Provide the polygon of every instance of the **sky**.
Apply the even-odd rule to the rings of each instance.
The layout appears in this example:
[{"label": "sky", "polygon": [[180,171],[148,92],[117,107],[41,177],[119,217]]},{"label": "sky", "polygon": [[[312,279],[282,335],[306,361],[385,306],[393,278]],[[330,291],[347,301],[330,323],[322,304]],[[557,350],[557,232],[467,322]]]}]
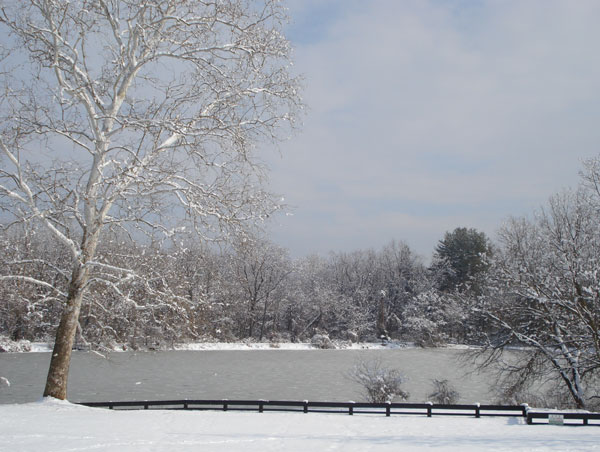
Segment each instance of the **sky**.
[{"label": "sky", "polygon": [[600,153],[600,1],[510,0],[497,1],[459,0],[287,0],[291,20],[286,33],[294,48],[294,68],[304,79],[304,98],[308,108],[300,130],[268,159],[272,190],[285,197],[291,213],[279,216],[270,227],[273,241],[289,249],[293,256],[381,247],[392,240],[403,241],[427,260],[444,233],[458,227],[473,227],[493,238],[507,217],[529,215],[554,193],[577,184],[582,161]]}]

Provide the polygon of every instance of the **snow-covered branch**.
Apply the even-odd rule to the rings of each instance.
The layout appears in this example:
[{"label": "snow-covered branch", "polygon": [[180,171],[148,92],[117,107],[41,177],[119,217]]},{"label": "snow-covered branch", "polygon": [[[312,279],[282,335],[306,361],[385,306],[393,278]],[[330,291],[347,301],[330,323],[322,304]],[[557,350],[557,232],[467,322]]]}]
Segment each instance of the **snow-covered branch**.
[{"label": "snow-covered branch", "polygon": [[[67,0],[38,0],[25,3],[15,0],[2,2],[0,32],[11,34],[2,65],[23,78],[3,76],[1,91],[10,94],[0,101],[0,153],[11,164],[0,171],[0,200],[13,217],[27,227],[34,223],[43,225],[71,257],[63,273],[70,275],[67,301],[59,325],[49,385],[66,380],[66,369],[81,307],[90,286],[104,280],[118,298],[134,299],[126,293],[119,293],[119,286],[134,272],[108,258],[96,259],[108,228],[136,235],[139,228],[170,233],[184,226],[214,240],[238,233],[274,210],[273,201],[261,188],[259,170],[253,153],[260,140],[285,138],[301,108],[297,79],[289,73],[289,46],[282,32],[285,12],[277,0],[263,0],[260,5],[240,0],[217,2],[167,0],[163,2],[129,1],[71,2]],[[159,289],[169,282],[152,278],[142,290],[170,301],[161,307],[181,314],[180,304],[187,300],[175,291]],[[55,282],[39,280],[30,275],[14,275],[35,280],[55,288]],[[47,387],[50,395],[63,396],[65,388],[55,393]]]}]

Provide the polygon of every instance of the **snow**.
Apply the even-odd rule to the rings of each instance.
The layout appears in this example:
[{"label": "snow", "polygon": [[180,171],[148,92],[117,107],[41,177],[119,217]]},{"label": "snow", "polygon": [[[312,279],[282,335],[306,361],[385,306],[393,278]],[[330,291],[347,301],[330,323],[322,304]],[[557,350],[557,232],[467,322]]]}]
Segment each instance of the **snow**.
[{"label": "snow", "polygon": [[[221,350],[314,350],[318,349],[309,343],[265,342],[257,342],[248,341],[244,342],[210,342],[188,343],[175,344],[171,349],[184,351]],[[337,350],[374,350],[397,349],[415,348],[415,344],[396,341],[390,341],[384,345],[379,342],[356,342],[354,343],[334,340],[333,344]],[[14,342],[5,338],[4,342],[0,341],[0,345],[4,345],[7,352],[15,353],[28,352],[52,352],[53,344],[41,342],[32,342],[26,341]],[[440,348],[461,349],[473,349],[471,345],[449,344]],[[111,348],[111,351],[116,352],[129,351],[128,347],[122,344],[118,344]]]},{"label": "snow", "polygon": [[[317,350],[314,346],[309,343],[286,343],[264,342],[210,342],[190,343],[174,344],[173,350],[187,350],[191,351],[212,350],[306,350]],[[363,342],[353,343],[332,341],[336,349],[359,350],[376,350],[406,348],[414,347],[412,344],[391,341],[385,345],[379,343]],[[6,351],[13,353],[30,352],[51,352],[53,345],[48,343],[23,341],[19,343],[6,340],[2,343],[6,346]],[[128,351],[128,347],[121,344],[117,344],[110,350],[116,352]]]},{"label": "snow", "polygon": [[52,352],[52,348],[53,346],[52,344],[36,342],[32,342],[30,351],[33,352]]},{"label": "snow", "polygon": [[[192,343],[175,345],[175,350],[190,350],[194,351],[201,350],[313,350],[318,349],[309,343],[281,343],[259,342],[207,342],[203,343]],[[386,345],[379,343],[368,343],[366,342],[352,343],[347,342],[341,343],[333,341],[335,349],[360,350],[371,350],[406,348],[407,344],[391,342]]]},{"label": "snow", "polygon": [[[268,342],[209,342],[178,344],[174,346],[174,350],[187,350],[191,351],[208,350],[310,350],[317,350],[317,348],[310,343]],[[389,341],[384,345],[380,342],[357,342],[339,341],[333,340],[334,350],[376,350],[397,349],[420,348],[411,343],[396,341]],[[438,346],[438,348],[443,348],[463,350],[479,348],[471,345],[451,344],[443,346]],[[115,351],[122,351],[124,347],[115,347]],[[47,349],[51,352],[51,347]]]},{"label": "snow", "polygon": [[435,449],[449,451],[600,451],[599,427],[575,427],[544,425],[528,426],[519,418],[486,418],[403,416],[356,415],[308,413],[286,413],[167,411],[156,410],[138,411],[117,411],[89,408],[55,400],[44,400],[40,402],[17,405],[0,405],[0,450],[21,451],[43,450],[48,452],[96,450],[101,451],[191,451],[201,450],[205,452],[241,450],[252,452],[320,450],[325,451],[395,451],[399,450],[420,451]]},{"label": "snow", "polygon": [[203,343],[198,343],[178,344],[174,346],[175,350],[188,350],[192,351],[207,350],[304,350],[313,349],[309,343],[272,343],[238,342],[205,342]]},{"label": "snow", "polygon": [[14,353],[31,352],[48,352],[52,351],[52,345],[47,343],[31,342],[27,340],[22,340],[14,341],[5,336],[0,336],[0,352]]},{"label": "snow", "polygon": [[25,340],[13,341],[9,339],[5,336],[0,336],[0,352],[7,352],[11,353],[18,352],[24,352],[31,351],[31,346],[30,342]]}]

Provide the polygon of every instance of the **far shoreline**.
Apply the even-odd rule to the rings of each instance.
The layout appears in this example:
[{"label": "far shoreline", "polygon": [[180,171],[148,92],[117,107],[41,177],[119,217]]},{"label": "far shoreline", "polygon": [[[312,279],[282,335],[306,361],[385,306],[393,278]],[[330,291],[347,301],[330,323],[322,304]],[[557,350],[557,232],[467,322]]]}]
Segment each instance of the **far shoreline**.
[{"label": "far shoreline", "polygon": [[[330,347],[319,347],[307,342],[256,342],[252,341],[218,342],[214,341],[182,343],[177,343],[172,345],[158,344],[154,346],[131,347],[125,344],[116,344],[111,347],[101,347],[99,351],[104,353],[121,352],[146,352],[169,351],[263,351],[280,351],[351,350],[390,350],[424,348],[440,348],[461,349],[465,350],[479,348],[478,346],[457,344],[441,344],[429,347],[422,347],[410,342],[391,340],[385,343],[377,342],[364,342],[332,341]],[[3,338],[0,342],[0,353],[51,353],[53,344],[48,342],[31,342],[26,340],[14,341]],[[89,347],[78,347],[73,350],[86,352],[95,350]]]}]

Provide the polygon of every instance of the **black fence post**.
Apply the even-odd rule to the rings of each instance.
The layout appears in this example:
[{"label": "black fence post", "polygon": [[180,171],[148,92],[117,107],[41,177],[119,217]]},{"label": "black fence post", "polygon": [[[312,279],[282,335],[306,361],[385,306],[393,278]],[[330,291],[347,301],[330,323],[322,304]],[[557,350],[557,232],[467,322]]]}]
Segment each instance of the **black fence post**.
[{"label": "black fence post", "polygon": [[308,413],[308,400],[304,400],[303,403],[303,411],[304,413]]},{"label": "black fence post", "polygon": [[433,403],[431,402],[427,402],[428,407],[427,408],[427,417],[432,417],[432,409]]},{"label": "black fence post", "polygon": [[476,418],[480,418],[480,403],[476,403],[475,408],[475,416]]},{"label": "black fence post", "polygon": [[[349,415],[353,415],[353,406],[351,405],[349,405]],[[350,404],[354,404],[356,402],[351,401]]]},{"label": "black fence post", "polygon": [[391,413],[391,401],[386,401],[386,417],[389,417]]}]

